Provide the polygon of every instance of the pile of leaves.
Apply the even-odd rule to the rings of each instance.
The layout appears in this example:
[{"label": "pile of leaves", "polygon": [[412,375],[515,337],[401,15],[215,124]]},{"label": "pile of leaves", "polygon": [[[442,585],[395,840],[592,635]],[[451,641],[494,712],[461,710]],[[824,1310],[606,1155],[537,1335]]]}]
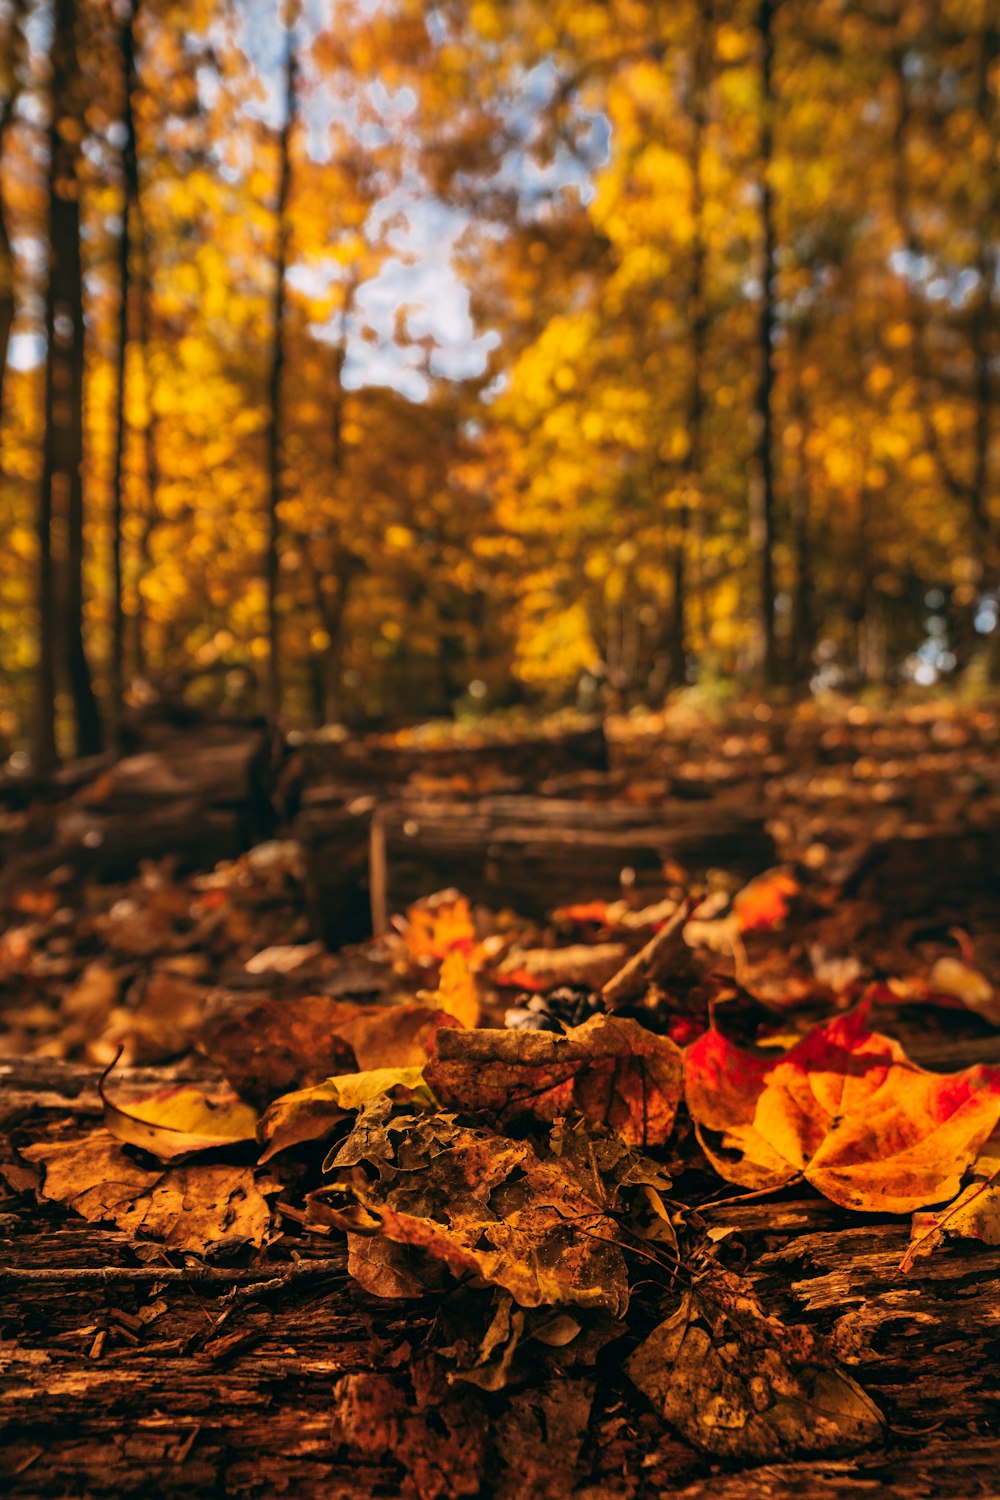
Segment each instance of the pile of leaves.
[{"label": "pile of leaves", "polygon": [[[951,1007],[985,1028],[1000,1022],[997,997],[963,934],[921,974],[891,982],[812,939],[839,914],[789,870],[773,871],[741,890],[672,887],[655,907],[588,902],[556,912],[548,929],[477,910],[452,891],[416,904],[385,937],[352,954],[325,955],[286,919],[294,850],[273,848],[186,884],[147,870],[145,903],[126,894],[86,919],[122,967],[92,957],[63,991],[63,1037],[103,1016],[83,1050],[108,1066],[101,1083],[102,1125],[30,1138],[7,1171],[11,1185],[123,1229],[140,1257],[279,1256],[306,1239],[345,1243],[349,1273],[368,1296],[438,1309],[411,1371],[432,1369],[439,1389],[518,1390],[544,1384],[573,1443],[587,1425],[593,1369],[610,1358],[690,1447],[711,1457],[763,1461],[794,1453],[845,1453],[880,1441],[886,1418],[818,1333],[769,1314],[701,1209],[732,1196],[812,1190],[855,1214],[914,1215],[913,1241],[901,1271],[954,1235],[1000,1244],[1000,1067],[978,1065],[947,1074],[924,1071],[874,1021],[902,1005]],[[377,1377],[344,1376],[336,1398],[343,1441],[364,1448],[374,1403],[405,1450],[406,1418]],[[7,932],[3,961],[25,954],[21,975],[44,985],[60,920],[52,907]],[[144,1093],[119,1065],[123,1046],[132,1060],[186,1055],[195,1079]],[[203,965],[214,951],[214,988]]]}]

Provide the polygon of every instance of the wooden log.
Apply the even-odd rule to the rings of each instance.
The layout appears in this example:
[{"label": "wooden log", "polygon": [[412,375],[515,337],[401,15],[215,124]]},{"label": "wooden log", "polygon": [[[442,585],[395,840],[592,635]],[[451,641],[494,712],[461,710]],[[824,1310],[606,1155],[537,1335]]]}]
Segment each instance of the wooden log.
[{"label": "wooden log", "polygon": [[760,818],[723,807],[692,810],[690,803],[650,810],[623,803],[590,803],[523,796],[502,796],[461,804],[409,798],[377,805],[371,797],[326,805],[318,797],[305,807],[294,828],[305,852],[308,901],[314,932],[332,946],[364,938],[372,932],[371,850],[376,851],[375,920],[380,927],[388,914],[440,889],[455,885],[474,901],[539,917],[568,900],[589,897],[613,899],[621,895],[624,880],[641,894],[663,894],[665,862],[673,861],[696,873],[718,866],[750,876],[775,861],[775,847]]},{"label": "wooden log", "polygon": [[259,728],[236,724],[214,724],[176,733],[159,748],[126,757],[110,765],[105,761],[86,763],[87,778],[79,782],[80,763],[62,770],[52,784],[73,792],[60,798],[54,791],[22,816],[22,826],[4,837],[2,885],[7,890],[23,880],[36,879],[61,864],[103,879],[128,877],[142,860],[175,856],[182,867],[205,866],[233,857],[272,831],[274,818],[270,797],[270,747],[266,734]]},{"label": "wooden log", "polygon": [[[853,1215],[815,1196],[791,1189],[767,1202],[727,1201],[701,1211],[772,1315],[832,1337],[837,1359],[879,1404],[888,1420],[884,1445],[849,1457],[802,1458],[758,1467],[714,1463],[682,1444],[622,1377],[620,1357],[599,1362],[586,1388],[593,1405],[583,1442],[568,1450],[554,1479],[527,1462],[524,1412],[543,1397],[531,1381],[489,1396],[459,1384],[446,1408],[421,1409],[409,1371],[440,1310],[434,1302],[387,1302],[369,1297],[349,1278],[341,1240],[293,1237],[278,1242],[256,1260],[186,1263],[177,1255],[141,1260],[126,1235],[24,1194],[0,1200],[3,1406],[0,1465],[4,1493],[25,1500],[44,1497],[190,1495],[341,1497],[405,1494],[427,1500],[482,1493],[536,1500],[557,1494],[654,1500],[665,1493],[696,1500],[852,1500],[855,1495],[905,1492],[918,1500],[958,1500],[996,1493],[1000,1396],[996,1375],[996,1306],[1000,1297],[1000,1249],[954,1241],[905,1276],[898,1271],[909,1233],[906,1219]],[[0,1062],[0,1075],[21,1101],[16,1116],[24,1140],[51,1126],[74,1129],[73,1109],[95,1096],[96,1071],[45,1060]],[[368,1430],[340,1421],[345,1386],[370,1397]],[[397,1394],[402,1410],[387,1427],[397,1442],[382,1449],[374,1434],[385,1398]],[[156,1087],[154,1069],[127,1080]]]},{"label": "wooden log", "polygon": [[597,723],[579,729],[475,744],[420,744],[400,745],[369,737],[346,738],[341,741],[308,738],[295,749],[294,775],[304,787],[323,785],[336,788],[340,796],[366,792],[399,795],[413,776],[431,779],[467,778],[473,794],[482,778],[492,775],[533,788],[545,779],[578,773],[608,771],[608,749],[603,724]]},{"label": "wooden log", "polygon": [[378,810],[384,830],[388,901],[394,911],[446,885],[456,885],[474,900],[539,916],[572,899],[620,897],[624,882],[641,895],[663,894],[665,865],[675,863],[698,875],[715,866],[750,876],[774,863],[775,849],[761,819],[720,808],[692,810],[688,803],[651,810],[615,803],[597,804],[524,797],[496,797],[466,806],[408,802],[391,803]]},{"label": "wooden log", "polygon": [[[306,868],[305,888],[306,906],[312,932],[332,950],[369,938],[375,929],[370,884],[371,831],[376,799],[362,797],[329,806],[318,805],[305,810],[295,822],[295,836],[302,843]],[[385,908],[385,880],[379,884],[380,914]]]}]

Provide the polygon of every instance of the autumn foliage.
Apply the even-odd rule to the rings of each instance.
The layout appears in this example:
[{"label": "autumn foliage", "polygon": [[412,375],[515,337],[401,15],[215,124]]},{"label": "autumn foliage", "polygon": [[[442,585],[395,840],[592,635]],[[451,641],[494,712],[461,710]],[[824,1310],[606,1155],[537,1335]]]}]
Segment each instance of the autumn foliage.
[{"label": "autumn foliage", "polygon": [[157,692],[279,708],[300,724],[538,701],[659,701],[671,686],[750,679],[826,687],[861,681],[925,681],[992,664],[1000,523],[995,496],[997,41],[989,6],[736,0],[721,6],[624,0],[339,3],[334,22],[295,3],[245,15],[214,2],[11,0],[0,15],[0,359],[2,411],[0,642],[6,669],[0,723],[12,744],[34,734],[36,755],[96,744]]}]

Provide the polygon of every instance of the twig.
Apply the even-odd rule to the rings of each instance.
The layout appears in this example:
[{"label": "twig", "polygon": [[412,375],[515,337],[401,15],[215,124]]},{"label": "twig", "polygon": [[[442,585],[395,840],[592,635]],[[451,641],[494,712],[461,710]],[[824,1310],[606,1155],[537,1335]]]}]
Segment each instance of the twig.
[{"label": "twig", "polygon": [[347,1277],[344,1259],[323,1259],[294,1261],[286,1266],[232,1268],[203,1266],[186,1268],[156,1266],[64,1268],[0,1266],[0,1279],[26,1284],[77,1286],[169,1282],[197,1284],[277,1286],[314,1275],[337,1274]]},{"label": "twig", "polygon": [[679,957],[685,949],[683,930],[689,914],[689,903],[682,901],[663,927],[602,986],[601,994],[609,1008],[629,1001],[643,994],[648,984],[658,973],[663,971],[674,957]]}]

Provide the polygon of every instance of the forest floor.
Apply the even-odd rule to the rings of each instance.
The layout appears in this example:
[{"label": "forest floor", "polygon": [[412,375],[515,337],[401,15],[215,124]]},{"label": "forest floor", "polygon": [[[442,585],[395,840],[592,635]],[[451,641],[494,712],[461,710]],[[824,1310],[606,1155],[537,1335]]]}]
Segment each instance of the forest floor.
[{"label": "forest floor", "polygon": [[1000,1496],[1000,712],[990,707],[780,714],[752,704],[724,720],[665,714],[609,726],[609,747],[555,738],[470,746],[433,731],[351,746],[308,744],[276,767],[261,735],[188,731],[152,739],[127,761],[69,772],[59,789],[6,789],[0,949],[0,1281],[4,1491],[17,1496],[159,1495],[717,1497]]}]

